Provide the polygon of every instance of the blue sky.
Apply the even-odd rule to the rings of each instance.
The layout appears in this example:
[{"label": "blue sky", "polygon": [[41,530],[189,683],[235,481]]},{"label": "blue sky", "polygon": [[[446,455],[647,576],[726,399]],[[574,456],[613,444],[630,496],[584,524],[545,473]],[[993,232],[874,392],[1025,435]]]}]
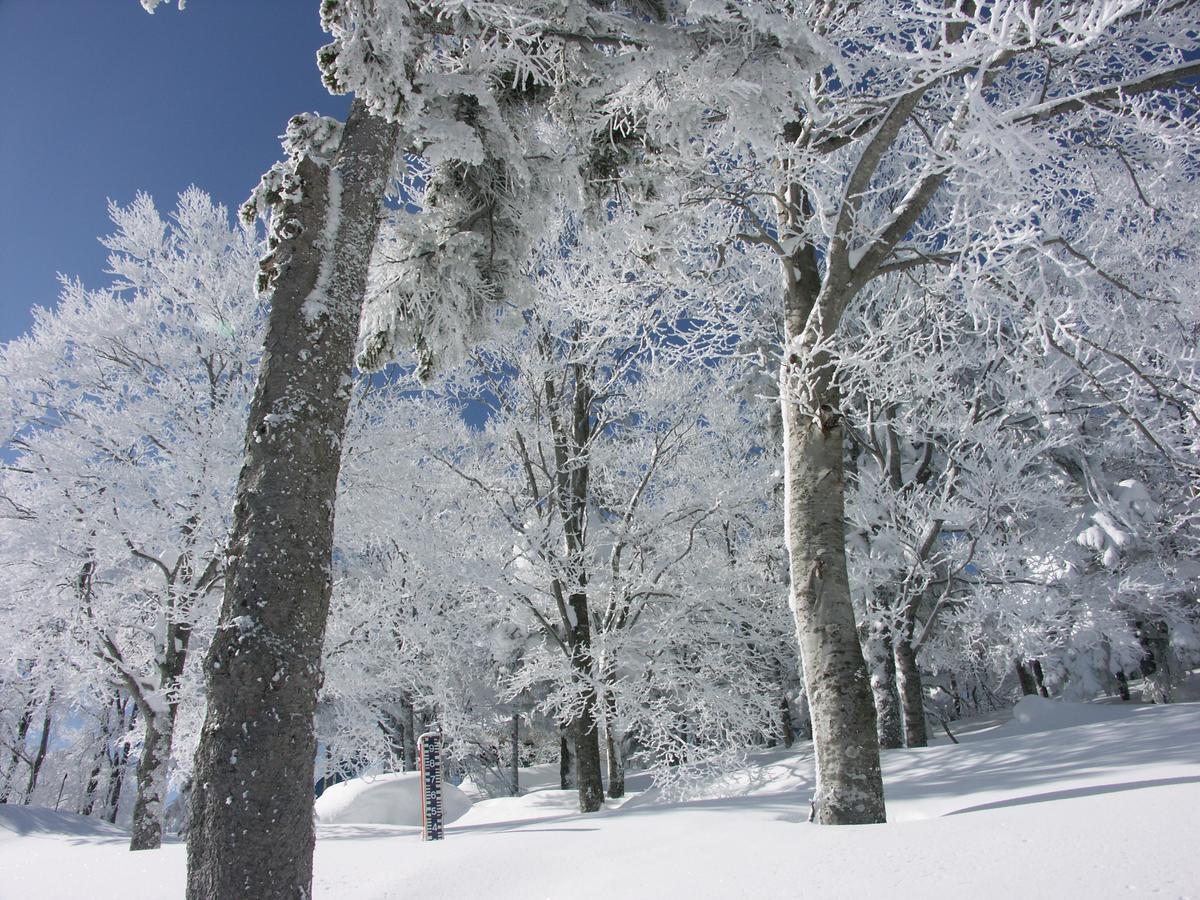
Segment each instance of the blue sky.
[{"label": "blue sky", "polygon": [[96,239],[110,231],[105,201],[129,202],[139,189],[150,192],[162,210],[172,209],[177,193],[194,183],[234,210],[280,153],[278,139],[291,115],[306,110],[344,117],[349,101],[326,94],[315,66],[315,50],[328,40],[318,23],[318,0],[191,0],[181,13],[173,2],[148,16],[136,0],[0,0],[0,33],[6,46],[0,65],[0,343],[28,330],[32,305],[52,305],[58,293],[57,272],[81,277],[89,287],[106,286],[105,252]]}]

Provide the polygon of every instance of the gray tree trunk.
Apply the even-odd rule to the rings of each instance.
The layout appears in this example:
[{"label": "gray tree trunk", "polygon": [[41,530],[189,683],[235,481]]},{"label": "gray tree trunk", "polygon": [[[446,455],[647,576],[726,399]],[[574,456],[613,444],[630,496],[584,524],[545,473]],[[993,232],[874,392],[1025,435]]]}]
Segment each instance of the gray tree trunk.
[{"label": "gray tree trunk", "polygon": [[612,799],[622,798],[625,793],[625,771],[621,736],[617,731],[617,727],[612,689],[616,679],[616,674],[612,659],[607,659],[603,668],[603,682],[605,686],[604,722],[605,752],[608,776],[608,787],[607,796]]},{"label": "gray tree trunk", "polygon": [[780,705],[781,727],[781,737],[784,748],[789,749],[794,745],[796,736],[792,718],[790,705],[786,691],[781,693]]},{"label": "gray tree trunk", "polygon": [[555,591],[560,596],[565,593],[569,615],[564,623],[575,685],[582,697],[582,707],[570,728],[574,739],[575,777],[581,812],[595,812],[603,806],[604,791],[599,739],[599,706],[592,649],[592,626],[587,594],[588,576],[586,567],[585,526],[589,493],[590,466],[587,454],[591,433],[591,405],[593,396],[580,365],[574,365],[568,418],[563,418],[553,403],[553,385],[547,381],[547,397],[554,440],[556,496],[562,523],[568,575],[566,589],[556,578]]},{"label": "gray tree trunk", "polygon": [[618,799],[625,796],[625,771],[621,740],[611,725],[606,732],[606,752],[609,784],[607,796],[612,799]]},{"label": "gray tree trunk", "polygon": [[162,838],[168,766],[173,735],[173,716],[165,712],[145,715],[145,734],[137,771],[137,793],[132,817],[130,851],[160,848]]},{"label": "gray tree trunk", "polygon": [[[106,754],[104,747],[96,756],[86,784],[83,798],[79,810],[80,815],[91,816],[95,806],[95,801],[101,774],[103,770],[103,762]],[[102,739],[107,743],[107,733]]]},{"label": "gray tree trunk", "polygon": [[205,663],[209,705],[197,753],[189,835],[187,897],[191,900],[311,897],[315,741],[314,714],[322,677],[321,656],[330,597],[335,496],[351,383],[353,356],[370,256],[378,230],[380,206],[397,144],[397,128],[368,114],[364,105],[355,100],[331,168],[307,156],[296,166],[301,196],[287,200],[275,214],[274,285],[263,358],[247,430],[246,455],[238,485],[225,594],[217,630]]},{"label": "gray tree trunk", "polygon": [[905,745],[910,748],[928,746],[928,732],[924,708],[924,694],[922,681],[916,658],[916,652],[909,637],[901,633],[893,636],[893,647],[899,691],[903,713]]},{"label": "gray tree trunk", "polygon": [[405,771],[411,772],[417,770],[417,738],[415,710],[411,700],[402,699],[402,711],[404,718],[404,728],[405,732],[404,743],[404,759]]},{"label": "gray tree trunk", "polygon": [[[840,397],[828,355],[820,344],[835,329],[846,299],[823,284],[815,247],[802,240],[796,250],[783,261],[785,354],[780,373],[780,397],[784,437],[785,543],[789,555],[790,593],[811,717],[817,776],[811,818],[818,824],[862,824],[884,822],[886,817],[874,705],[849,590],[845,548],[844,428],[840,414]],[[800,186],[787,185],[780,206],[780,237],[800,237],[804,216],[812,213]]]},{"label": "gray tree trunk", "polygon": [[30,773],[25,794],[25,803],[29,804],[37,784],[41,769],[47,753],[52,721],[52,715],[51,710],[55,695],[55,691],[51,688],[46,703],[38,749],[31,764]]},{"label": "gray tree trunk", "polygon": [[512,744],[510,766],[511,796],[520,796],[520,781],[519,777],[520,761],[520,716],[515,711],[512,716],[512,725],[511,738]]},{"label": "gray tree trunk", "polygon": [[115,746],[105,796],[105,812],[104,817],[110,824],[115,824],[118,815],[120,798],[131,748],[129,733],[136,722],[137,712],[136,704],[131,706],[128,720],[125,716],[126,701],[118,695],[121,730],[117,733],[125,735],[118,750]]},{"label": "gray tree trunk", "polygon": [[121,696],[118,692],[114,703],[105,705],[100,724],[101,728],[95,762],[88,779],[83,802],[80,808],[81,815],[91,816],[95,808],[105,762],[110,760],[111,751],[110,744],[114,736],[112,720],[115,712],[118,716],[118,724],[124,726],[123,710],[121,706]]},{"label": "gray tree trunk", "polygon": [[[817,770],[817,786],[813,801],[813,821],[822,824],[864,824],[884,821],[885,813],[874,707],[849,593],[844,540],[843,429],[835,413],[816,421],[789,397],[785,383],[783,406],[785,450],[786,540],[790,558],[791,595],[812,722]],[[837,396],[828,388],[820,409],[835,410]]]},{"label": "gray tree trunk", "polygon": [[[158,675],[161,692],[167,696],[166,709],[155,710],[144,696],[137,699],[146,723],[142,752],[137,771],[137,793],[133,812],[130,850],[158,849],[161,845],[169,771],[178,706],[178,685],[186,663],[192,630],[189,623],[175,623],[167,627],[163,646],[159,648]],[[131,690],[137,690],[136,685],[131,685]]]},{"label": "gray tree trunk", "polygon": [[603,808],[604,792],[597,718],[597,700],[595,688],[588,684],[584,689],[584,705],[581,713],[572,724],[575,741],[576,782],[579,794],[580,812],[593,812]]},{"label": "gray tree trunk", "polygon": [[903,730],[900,698],[897,685],[897,675],[890,632],[878,622],[868,637],[868,654],[871,670],[871,685],[877,716],[877,734],[880,749],[895,749],[903,746]]},{"label": "gray tree trunk", "polygon": [[798,727],[797,734],[801,739],[811,741],[813,737],[810,709],[806,690],[802,687],[795,700],[795,707]]},{"label": "gray tree trunk", "polygon": [[1168,625],[1163,621],[1146,622],[1141,629],[1143,644],[1148,654],[1148,658],[1144,664],[1144,672],[1142,698],[1143,702],[1164,704],[1172,702],[1173,689],[1178,676],[1178,666],[1171,648]]},{"label": "gray tree trunk", "polygon": [[563,790],[575,789],[577,785],[576,774],[575,751],[573,729],[569,728],[560,731],[560,757],[559,761],[560,787]]}]

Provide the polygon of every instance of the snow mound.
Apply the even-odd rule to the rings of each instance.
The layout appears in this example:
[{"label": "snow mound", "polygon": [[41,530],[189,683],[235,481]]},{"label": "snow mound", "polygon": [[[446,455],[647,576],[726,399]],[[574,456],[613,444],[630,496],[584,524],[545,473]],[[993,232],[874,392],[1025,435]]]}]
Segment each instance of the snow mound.
[{"label": "snow mound", "polygon": [[66,835],[79,837],[110,838],[121,841],[127,841],[130,835],[124,830],[101,820],[67,812],[60,812],[42,807],[0,804],[0,839],[30,835]]},{"label": "snow mound", "polygon": [[1013,708],[1013,726],[1010,731],[1020,733],[1030,733],[1097,723],[1112,718],[1113,712],[1096,704],[1074,703],[1052,700],[1033,695],[1026,695]]},{"label": "snow mound", "polygon": [[[421,813],[421,782],[419,773],[389,773],[352,779],[329,787],[316,801],[315,810],[319,822],[323,824],[380,824],[418,827],[422,826]],[[472,806],[471,799],[454,785],[443,783],[443,822],[450,823],[464,815]]]}]

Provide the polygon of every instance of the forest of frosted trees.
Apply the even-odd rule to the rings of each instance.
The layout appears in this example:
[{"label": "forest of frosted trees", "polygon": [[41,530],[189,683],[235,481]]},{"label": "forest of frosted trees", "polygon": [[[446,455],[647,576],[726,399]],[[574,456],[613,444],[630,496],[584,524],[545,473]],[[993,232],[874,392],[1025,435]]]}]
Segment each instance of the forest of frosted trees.
[{"label": "forest of frosted trees", "polygon": [[309,896],[314,788],[364,772],[411,770],[417,734],[440,727],[450,769],[500,793],[520,791],[518,767],[553,761],[587,813],[622,795],[627,770],[647,771],[668,792],[759,749],[812,740],[818,781],[810,817],[822,825],[885,821],[880,749],[921,746],[961,718],[1009,706],[1024,693],[1079,700],[1105,694],[1162,703],[1200,658],[1200,319],[1197,243],[1200,238],[1200,8],[1179,0],[907,0],[898,3],[780,0],[322,0],[319,16],[332,41],[317,57],[328,89],[355,96],[346,122],[302,114],[289,121],[280,159],[234,216],[199,190],[110,208],[109,284],[69,282],[28,334],[0,348],[0,567],[0,803],[56,806],[131,826],[133,850],[158,847],[166,830],[188,834],[189,897]]}]

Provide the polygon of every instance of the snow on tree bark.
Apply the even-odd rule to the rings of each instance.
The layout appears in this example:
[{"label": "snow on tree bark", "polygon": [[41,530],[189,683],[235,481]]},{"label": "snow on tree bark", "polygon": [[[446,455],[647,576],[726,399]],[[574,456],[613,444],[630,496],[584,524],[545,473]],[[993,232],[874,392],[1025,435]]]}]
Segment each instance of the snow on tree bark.
[{"label": "snow on tree bark", "polygon": [[247,430],[246,457],[238,487],[227,585],[218,627],[205,665],[209,705],[197,755],[188,848],[188,898],[306,898],[311,896],[313,832],[314,712],[322,676],[321,654],[330,596],[335,492],[351,383],[351,368],[369,260],[378,226],[379,209],[397,143],[397,128],[371,116],[356,101],[331,164],[305,153],[294,170],[300,194],[289,196],[275,215],[274,286],[264,356]]},{"label": "snow on tree bark", "polygon": [[928,732],[924,709],[924,692],[920,672],[916,658],[916,652],[910,636],[900,633],[893,637],[893,648],[896,666],[897,679],[903,714],[905,745],[910,748],[928,746]]},{"label": "snow on tree bark", "polygon": [[[865,824],[885,821],[885,811],[874,707],[849,593],[844,537],[843,430],[836,417],[816,421],[783,390],[783,412],[785,452],[785,536],[790,559],[791,595],[812,722],[817,783],[812,805],[812,820],[821,824]],[[835,389],[830,385],[819,408],[836,409]]]},{"label": "snow on tree bark", "polygon": [[873,627],[868,639],[868,644],[871,667],[871,684],[877,715],[877,732],[880,749],[895,749],[903,746],[901,704],[897,686],[897,671],[895,663],[891,636],[885,627]]}]

